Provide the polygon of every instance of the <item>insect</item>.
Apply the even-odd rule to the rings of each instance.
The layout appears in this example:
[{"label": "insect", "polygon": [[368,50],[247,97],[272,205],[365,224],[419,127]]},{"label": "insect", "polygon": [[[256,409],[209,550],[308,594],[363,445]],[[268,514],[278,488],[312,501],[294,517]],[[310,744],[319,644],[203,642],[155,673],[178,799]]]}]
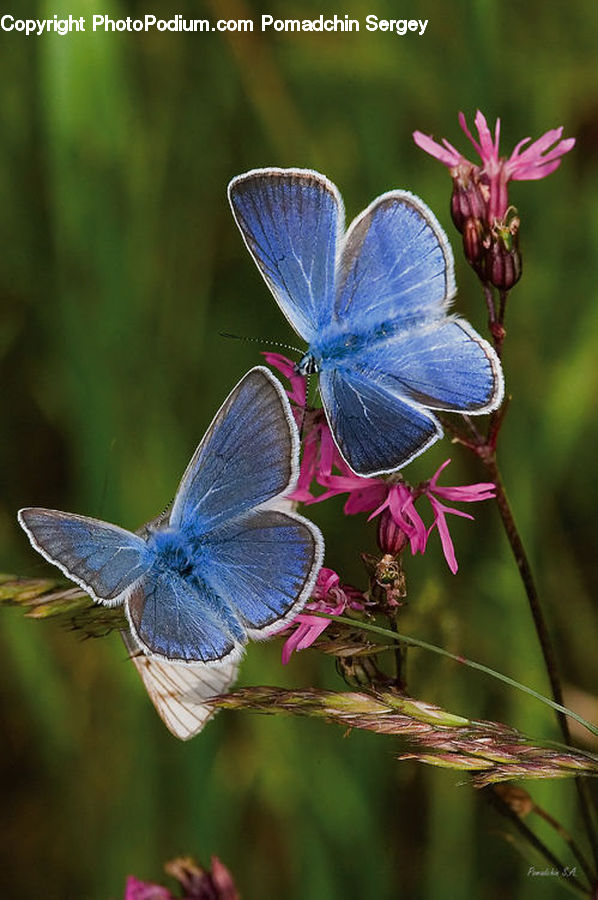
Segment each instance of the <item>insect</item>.
[{"label": "insect", "polygon": [[[174,706],[187,696],[197,706],[215,687],[231,684],[247,640],[267,638],[295,616],[309,597],[323,558],[323,539],[317,527],[301,516],[284,508],[283,496],[294,489],[298,473],[299,437],[287,397],[278,381],[264,367],[255,367],[240,381],[219,410],[186,469],[174,499],[167,511],[135,533],[96,519],[53,510],[26,507],[17,515],[34,548],[100,603],[108,605],[124,604],[130,630],[125,643],[140,652],[134,660],[162,717],[160,693]],[[197,666],[196,679],[183,671]],[[204,714],[198,707],[196,719]]]},{"label": "insect", "polygon": [[239,175],[230,182],[228,190],[232,212],[254,261],[290,324],[309,346],[296,368],[299,374],[318,373],[321,402],[341,456],[356,474],[372,476],[392,472],[410,462],[444,434],[433,410],[486,413],[499,407],[504,393],[501,363],[491,346],[462,318],[447,312],[456,290],[452,252],[445,234],[429,208],[412,193],[396,190],[379,196],[344,230],[344,203],[335,185],[322,175],[311,170],[266,168]]}]

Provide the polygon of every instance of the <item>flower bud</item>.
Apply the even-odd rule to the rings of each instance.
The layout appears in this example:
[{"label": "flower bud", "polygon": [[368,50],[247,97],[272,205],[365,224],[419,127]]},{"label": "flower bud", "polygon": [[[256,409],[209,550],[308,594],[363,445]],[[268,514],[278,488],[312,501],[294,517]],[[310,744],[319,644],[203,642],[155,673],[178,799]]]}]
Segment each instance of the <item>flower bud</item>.
[{"label": "flower bud", "polygon": [[389,554],[395,556],[402,552],[408,542],[408,538],[404,531],[397,525],[389,509],[384,509],[380,515],[378,521],[377,541],[381,551],[385,554]]},{"label": "flower bud", "polygon": [[485,198],[488,188],[479,181],[477,167],[465,162],[451,170],[453,181],[453,191],[451,199],[451,216],[457,229],[463,233],[466,222],[471,218],[480,219],[484,217],[487,203]]},{"label": "flower bud", "polygon": [[519,817],[523,818],[532,812],[535,804],[527,791],[510,784],[498,784],[494,789],[508,807]]},{"label": "flower bud", "polygon": [[496,222],[492,230],[492,237],[490,245],[485,257],[485,273],[489,282],[501,290],[508,291],[515,285],[522,275],[522,262],[519,247],[518,233],[520,221],[516,215],[509,223],[506,216],[504,222]]},{"label": "flower bud", "polygon": [[465,257],[470,264],[475,267],[479,261],[483,251],[483,226],[481,220],[477,218],[469,218],[464,222],[463,235],[463,244]]}]

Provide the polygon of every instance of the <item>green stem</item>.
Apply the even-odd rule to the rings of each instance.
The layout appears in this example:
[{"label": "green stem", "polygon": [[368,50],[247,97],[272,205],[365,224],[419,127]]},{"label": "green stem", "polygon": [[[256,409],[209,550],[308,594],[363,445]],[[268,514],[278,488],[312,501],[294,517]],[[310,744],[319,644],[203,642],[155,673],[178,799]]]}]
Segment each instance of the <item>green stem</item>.
[{"label": "green stem", "polygon": [[[560,873],[565,873],[565,865],[558,859],[517,814],[512,811],[508,805],[492,787],[483,793],[501,814],[510,820],[528,842]],[[573,875],[567,878],[562,878],[562,884],[587,897],[591,896],[590,891]]]},{"label": "green stem", "polygon": [[575,720],[594,735],[598,737],[598,727],[589,722],[575,712],[511,678],[484,665],[459,655],[454,654],[428,642],[355,619],[323,613],[312,613],[337,622],[349,625],[383,636],[388,640],[398,641],[427,650],[484,673],[510,686],[535,698],[558,712]]}]

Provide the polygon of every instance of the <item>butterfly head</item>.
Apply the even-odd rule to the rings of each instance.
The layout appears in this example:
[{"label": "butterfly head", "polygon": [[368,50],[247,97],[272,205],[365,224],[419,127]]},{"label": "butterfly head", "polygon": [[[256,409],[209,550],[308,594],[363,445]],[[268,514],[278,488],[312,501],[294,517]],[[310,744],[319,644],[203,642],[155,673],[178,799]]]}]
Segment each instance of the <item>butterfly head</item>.
[{"label": "butterfly head", "polygon": [[295,366],[295,373],[302,376],[307,376],[319,372],[320,368],[320,364],[319,361],[311,351],[306,352]]}]

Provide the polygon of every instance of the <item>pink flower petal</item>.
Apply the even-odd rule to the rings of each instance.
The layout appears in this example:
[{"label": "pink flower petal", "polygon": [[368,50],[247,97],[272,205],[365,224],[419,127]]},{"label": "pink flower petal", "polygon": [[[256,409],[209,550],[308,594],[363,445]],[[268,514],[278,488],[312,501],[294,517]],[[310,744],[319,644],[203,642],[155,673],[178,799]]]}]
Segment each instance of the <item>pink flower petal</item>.
[{"label": "pink flower petal", "polygon": [[413,134],[413,139],[418,146],[430,155],[442,162],[445,166],[453,167],[457,166],[464,158],[453,148],[448,149],[442,146],[433,139],[416,130]]},{"label": "pink flower petal", "polygon": [[483,157],[483,153],[482,148],[478,142],[474,138],[467,125],[464,113],[460,112],[458,117],[459,123],[463,131],[470,141],[476,150],[481,159]]},{"label": "pink flower petal", "polygon": [[401,511],[403,518],[409,521],[412,529],[412,533],[408,535],[410,540],[411,550],[414,556],[418,551],[422,554],[426,551],[428,532],[421,517],[415,508],[413,496],[410,494],[403,504]]},{"label": "pink flower petal", "polygon": [[334,465],[339,463],[341,459],[327,422],[323,421],[320,430],[320,463],[319,472],[323,475],[330,475]]},{"label": "pink flower petal", "polygon": [[491,133],[484,115],[478,110],[475,117],[475,122],[480,138],[480,157],[484,163],[498,159],[498,142],[500,130],[500,119],[497,118],[494,142]]},{"label": "pink flower petal", "polygon": [[496,496],[494,483],[478,483],[465,486],[442,487],[436,486],[433,490],[434,494],[448,500],[459,502],[479,502],[493,498]]},{"label": "pink flower petal", "polygon": [[261,354],[265,359],[268,364],[275,368],[285,376],[290,379],[294,372],[294,363],[282,354],[268,351],[263,351]]},{"label": "pink flower petal", "polygon": [[231,874],[225,865],[221,862],[217,856],[211,856],[211,880],[216,891],[216,896],[221,900],[239,900],[239,894],[237,890]]},{"label": "pink flower petal", "polygon": [[304,633],[308,632],[309,628],[305,626],[299,625],[293,633],[288,637],[283,646],[282,651],[282,664],[284,665],[288,664],[292,654],[297,648]]},{"label": "pink flower petal", "polygon": [[173,895],[165,888],[159,885],[143,882],[130,875],[126,882],[124,900],[174,900]]},{"label": "pink flower petal", "polygon": [[312,645],[330,624],[330,620],[311,614],[317,612],[323,612],[333,615],[340,615],[349,607],[355,609],[364,609],[364,596],[356,589],[349,586],[340,586],[338,573],[326,567],[322,567],[319,572],[316,584],[313,591],[314,599],[307,604],[304,611],[296,616],[290,624],[285,626],[282,631],[291,628],[295,629],[285,642],[282,649],[282,663],[287,664],[293,652],[305,649]]},{"label": "pink flower petal", "polygon": [[306,649],[314,643],[330,624],[330,620],[313,616],[302,616],[303,621],[301,626],[302,636],[295,649],[300,650]]},{"label": "pink flower petal", "polygon": [[440,475],[448,466],[451,462],[451,458],[448,458],[442,463],[436,471],[431,478],[428,483],[430,488],[435,489],[437,481]]},{"label": "pink flower petal", "polygon": [[450,570],[454,575],[458,570],[458,565],[453,544],[444,514],[441,510],[437,510],[435,518],[435,524],[438,530],[444,555]]}]

